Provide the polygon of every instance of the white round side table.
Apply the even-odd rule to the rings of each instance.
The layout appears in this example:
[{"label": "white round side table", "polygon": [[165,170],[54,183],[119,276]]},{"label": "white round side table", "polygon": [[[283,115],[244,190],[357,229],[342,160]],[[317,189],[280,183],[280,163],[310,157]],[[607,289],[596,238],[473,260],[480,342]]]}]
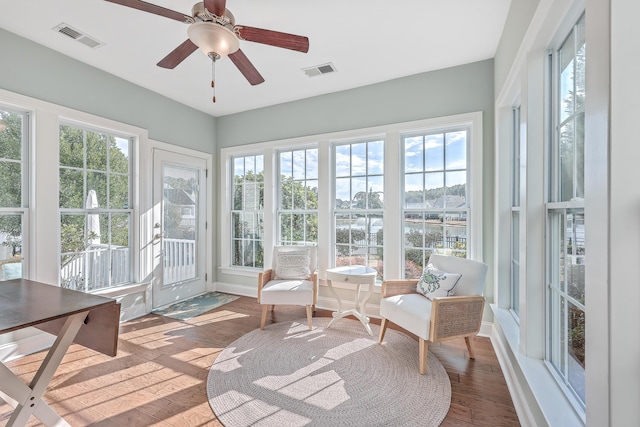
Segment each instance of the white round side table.
[{"label": "white round side table", "polygon": [[[332,314],[333,318],[328,325],[327,328],[331,326],[335,320],[349,315],[353,315],[363,324],[369,335],[373,336],[369,323],[369,319],[366,315],[365,311],[367,302],[373,294],[377,275],[377,271],[371,267],[354,265],[355,266],[346,266],[327,269],[327,281],[329,288],[337,301],[338,309]],[[333,281],[345,284],[355,286],[355,309],[344,310],[341,298],[334,288],[332,283]],[[368,291],[361,303],[360,301],[360,287],[364,284],[368,285]]]}]

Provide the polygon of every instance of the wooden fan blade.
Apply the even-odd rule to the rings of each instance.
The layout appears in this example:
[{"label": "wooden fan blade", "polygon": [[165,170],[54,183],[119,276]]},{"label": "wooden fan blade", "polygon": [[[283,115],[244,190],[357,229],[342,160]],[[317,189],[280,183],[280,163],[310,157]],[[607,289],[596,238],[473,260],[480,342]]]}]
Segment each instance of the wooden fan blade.
[{"label": "wooden fan blade", "polygon": [[233,28],[240,37],[240,38],[245,40],[293,50],[305,53],[308,52],[309,46],[309,41],[307,37],[258,28],[243,26],[237,26]]},{"label": "wooden fan blade", "polygon": [[207,10],[212,13],[220,17],[224,16],[226,8],[226,0],[204,0],[204,5]]},{"label": "wooden fan blade", "polygon": [[104,0],[109,2],[125,6],[143,11],[155,14],[182,22],[188,22],[192,17],[160,6],[139,0]]},{"label": "wooden fan blade", "polygon": [[175,68],[179,64],[196,50],[199,48],[188,39],[181,44],[164,58],[156,64],[160,67],[171,69]]},{"label": "wooden fan blade", "polygon": [[228,55],[231,60],[245,77],[251,85],[256,85],[264,82],[264,79],[253,65],[242,51],[239,49],[233,53]]}]

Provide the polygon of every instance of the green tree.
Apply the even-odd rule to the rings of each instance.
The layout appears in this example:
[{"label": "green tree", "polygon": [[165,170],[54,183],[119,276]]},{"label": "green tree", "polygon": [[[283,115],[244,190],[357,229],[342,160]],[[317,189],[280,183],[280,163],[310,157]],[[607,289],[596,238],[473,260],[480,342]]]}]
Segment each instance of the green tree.
[{"label": "green tree", "polygon": [[[22,141],[23,115],[1,110],[0,112],[0,207],[9,208],[22,207]],[[16,255],[21,250],[22,242],[22,215],[9,214],[0,216],[0,233],[6,234],[7,238],[2,244],[12,248],[12,254]]]},{"label": "green tree", "polygon": [[[283,213],[281,217],[280,230],[281,239],[285,241],[298,242],[318,242],[318,217],[316,213],[309,213],[293,212],[291,213]],[[306,187],[301,181],[294,181],[292,177],[286,177],[282,174],[281,179],[281,200],[280,205],[282,210],[317,210],[318,206],[318,187]]]}]

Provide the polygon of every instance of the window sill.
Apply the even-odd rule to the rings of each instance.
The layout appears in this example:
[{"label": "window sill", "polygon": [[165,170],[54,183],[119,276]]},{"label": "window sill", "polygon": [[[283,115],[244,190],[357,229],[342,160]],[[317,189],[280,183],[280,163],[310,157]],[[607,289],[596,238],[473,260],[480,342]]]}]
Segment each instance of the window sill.
[{"label": "window sill", "polygon": [[[502,309],[492,304],[491,307],[495,317],[495,322],[503,334],[492,333],[492,339],[497,340],[496,353],[503,354],[499,358],[515,404],[523,425],[543,425],[535,414],[538,409],[547,425],[553,426],[558,425],[569,427],[583,427],[585,423],[585,411],[578,410],[569,397],[555,379],[544,360],[528,357],[519,350],[519,326],[511,313],[506,309]],[[535,402],[528,401],[531,394]]]}]

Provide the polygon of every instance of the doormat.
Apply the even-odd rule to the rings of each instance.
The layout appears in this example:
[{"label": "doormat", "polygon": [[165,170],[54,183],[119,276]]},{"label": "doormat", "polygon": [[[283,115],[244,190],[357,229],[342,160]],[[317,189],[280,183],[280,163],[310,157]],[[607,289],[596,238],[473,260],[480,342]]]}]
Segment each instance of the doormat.
[{"label": "doormat", "polygon": [[240,297],[218,292],[211,292],[183,301],[161,309],[153,310],[151,313],[180,320],[187,320],[198,316],[206,312],[236,300]]}]

